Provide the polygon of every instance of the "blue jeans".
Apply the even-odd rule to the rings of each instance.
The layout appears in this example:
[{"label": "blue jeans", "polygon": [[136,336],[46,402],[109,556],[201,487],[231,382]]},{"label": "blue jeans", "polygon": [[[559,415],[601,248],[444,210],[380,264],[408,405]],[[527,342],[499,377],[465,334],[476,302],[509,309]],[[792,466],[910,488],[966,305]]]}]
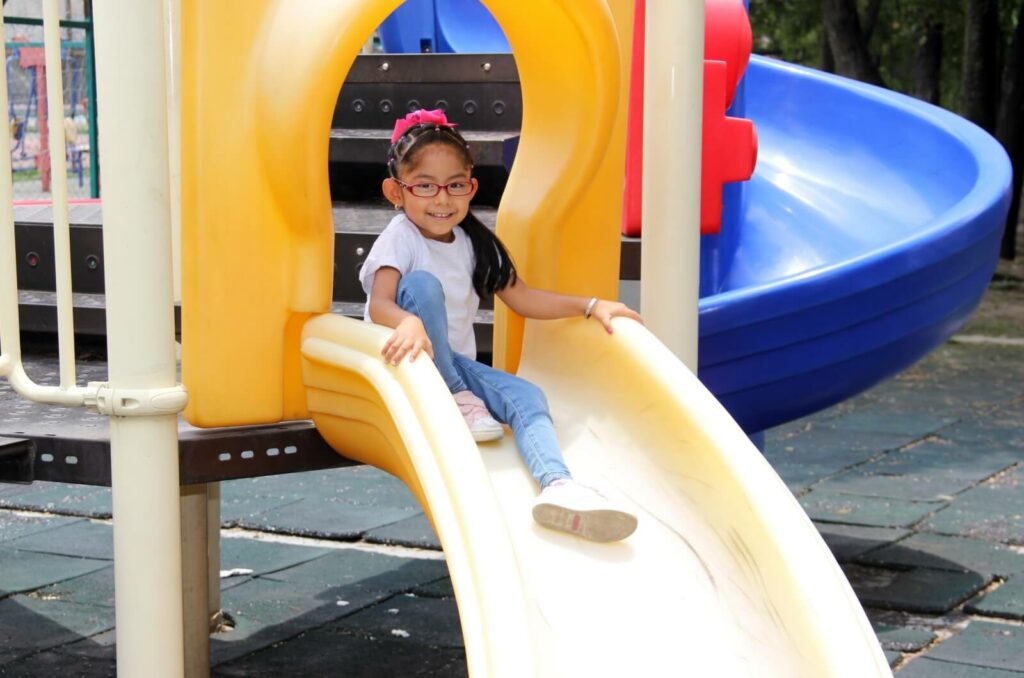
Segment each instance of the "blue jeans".
[{"label": "blue jeans", "polygon": [[530,472],[542,488],[556,480],[572,478],[561,453],[545,396],[539,388],[526,380],[485,365],[453,351],[449,344],[444,292],[441,284],[435,276],[425,271],[415,271],[401,277],[397,292],[397,302],[401,308],[420,317],[433,347],[435,365],[452,393],[469,390],[482,399],[493,417],[511,427],[520,453]]}]

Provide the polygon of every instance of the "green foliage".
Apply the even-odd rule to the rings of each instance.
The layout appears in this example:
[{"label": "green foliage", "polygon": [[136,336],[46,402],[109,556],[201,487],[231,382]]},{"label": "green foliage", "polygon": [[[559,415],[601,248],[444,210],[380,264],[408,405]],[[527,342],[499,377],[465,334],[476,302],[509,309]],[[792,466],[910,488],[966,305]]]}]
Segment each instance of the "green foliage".
[{"label": "green foliage", "polygon": [[[956,111],[959,101],[965,7],[966,0],[882,0],[877,23],[869,41],[869,49],[879,67],[887,86],[900,92],[911,92],[914,84],[914,60],[918,47],[923,41],[930,23],[937,22],[943,26],[941,91],[943,106]],[[825,34],[822,17],[822,0],[749,0],[754,39],[754,52],[815,68],[822,68],[824,63]],[[1020,17],[1022,0],[1000,0],[1000,16],[1003,33],[1007,41]],[[868,5],[867,0],[858,0],[862,18]]]}]

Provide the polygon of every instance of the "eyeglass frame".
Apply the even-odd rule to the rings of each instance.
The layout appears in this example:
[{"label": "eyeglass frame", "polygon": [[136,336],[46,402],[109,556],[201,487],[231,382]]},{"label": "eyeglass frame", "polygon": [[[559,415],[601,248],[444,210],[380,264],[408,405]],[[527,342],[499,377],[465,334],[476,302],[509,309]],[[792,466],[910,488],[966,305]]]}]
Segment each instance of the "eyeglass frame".
[{"label": "eyeglass frame", "polygon": [[[476,178],[472,178],[450,182],[447,184],[441,184],[434,182],[421,181],[413,184],[409,184],[395,177],[389,177],[394,181],[408,191],[415,197],[422,198],[432,198],[438,196],[443,189],[450,197],[465,197],[472,194],[478,184]],[[452,194],[449,188],[452,184],[466,183],[470,186],[469,190],[463,194]],[[427,185],[433,186],[436,190],[429,195],[418,195],[413,190],[413,186],[425,186]]]}]

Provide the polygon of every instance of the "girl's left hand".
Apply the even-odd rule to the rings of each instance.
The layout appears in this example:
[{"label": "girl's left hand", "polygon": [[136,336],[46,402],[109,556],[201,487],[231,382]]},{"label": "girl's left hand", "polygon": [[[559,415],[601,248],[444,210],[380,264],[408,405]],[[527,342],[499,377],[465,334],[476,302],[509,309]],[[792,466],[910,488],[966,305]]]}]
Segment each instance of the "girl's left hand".
[{"label": "girl's left hand", "polygon": [[609,334],[613,333],[611,321],[613,317],[627,317],[643,324],[643,319],[638,313],[624,304],[615,301],[603,300],[599,300],[594,306],[591,316],[599,321],[604,327]]}]

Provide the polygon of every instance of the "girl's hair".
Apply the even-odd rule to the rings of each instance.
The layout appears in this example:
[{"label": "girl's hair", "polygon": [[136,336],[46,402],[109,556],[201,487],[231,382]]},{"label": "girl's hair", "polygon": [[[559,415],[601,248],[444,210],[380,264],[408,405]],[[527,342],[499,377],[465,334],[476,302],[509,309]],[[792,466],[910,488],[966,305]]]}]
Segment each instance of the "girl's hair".
[{"label": "girl's hair", "polygon": [[[474,256],[473,286],[477,294],[482,297],[493,294],[516,282],[517,275],[515,266],[506,248],[497,236],[469,211],[460,225],[469,238]],[[453,149],[462,160],[467,168],[472,169],[474,165],[467,141],[452,127],[434,123],[420,123],[408,127],[392,144],[389,150],[387,163],[389,176],[397,180],[401,171],[415,166],[423,150],[434,144],[443,144]]]}]

